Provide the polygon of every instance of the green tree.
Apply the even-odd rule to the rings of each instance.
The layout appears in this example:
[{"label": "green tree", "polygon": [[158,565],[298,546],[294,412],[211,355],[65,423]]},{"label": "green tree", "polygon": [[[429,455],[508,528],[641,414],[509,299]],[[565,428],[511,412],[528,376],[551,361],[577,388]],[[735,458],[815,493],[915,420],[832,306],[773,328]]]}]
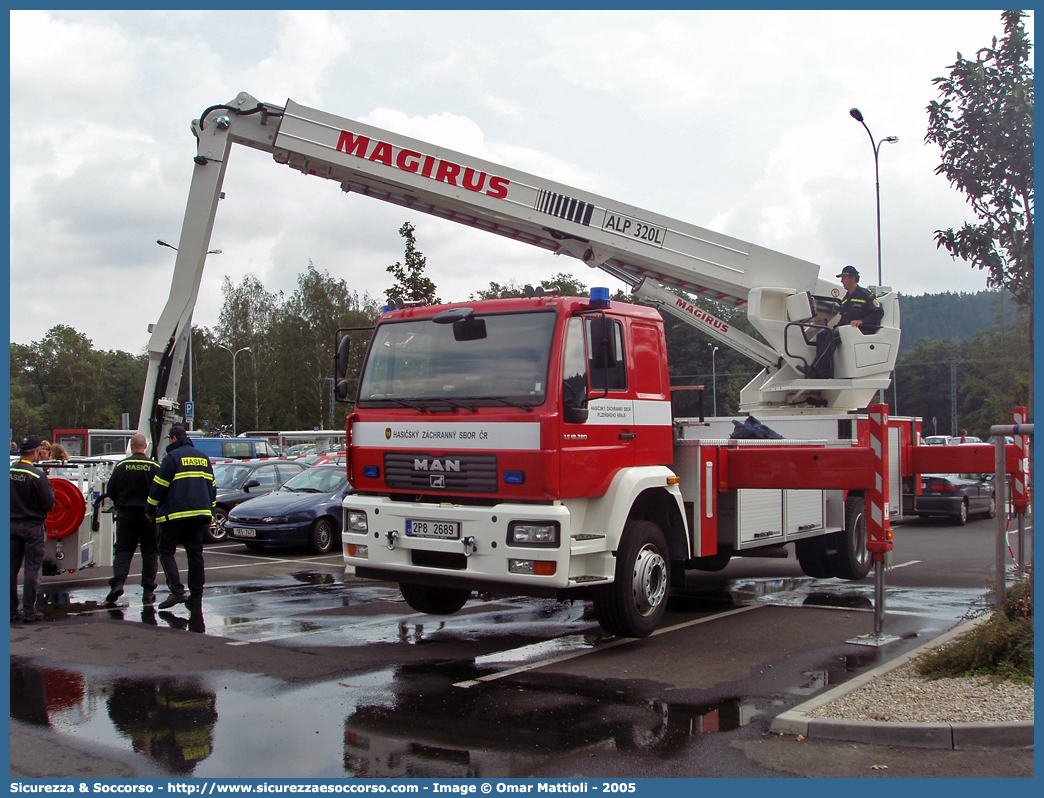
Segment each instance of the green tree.
[{"label": "green tree", "polygon": [[[558,288],[560,296],[588,296],[588,288],[582,281],[567,273],[559,273],[550,278],[540,281],[540,285],[544,290]],[[505,286],[494,281],[490,282],[488,289],[483,289],[471,294],[468,298],[475,300],[521,297],[525,294],[524,287],[512,279]]]},{"label": "green tree", "polygon": [[[240,406],[247,405],[247,414],[240,414],[237,407],[237,426],[241,419],[244,426],[260,429],[267,427],[266,393],[261,384],[270,372],[276,358],[274,342],[270,334],[272,324],[282,300],[282,294],[269,293],[256,276],[247,274],[239,286],[234,286],[229,278],[225,277],[222,286],[224,300],[216,331],[225,344],[234,353],[245,346],[250,349],[241,362],[237,358],[235,398]],[[226,353],[231,386],[232,356]],[[240,367],[244,360],[247,368]]]},{"label": "green tree", "polygon": [[[380,312],[375,300],[367,295],[360,297],[343,279],[333,278],[325,271],[319,271],[310,260],[307,270],[298,277],[298,288],[284,304],[274,326],[274,338],[279,342],[282,400],[278,403],[285,409],[281,416],[283,429],[325,427],[329,424],[330,381],[334,375],[334,356],[337,330],[342,328],[374,326]],[[357,375],[369,338],[369,332],[354,334],[349,375]],[[343,405],[341,411],[335,411],[335,425],[340,426],[344,420]]]},{"label": "green tree", "polygon": [[406,221],[397,232],[406,239],[404,262],[397,262],[386,269],[395,279],[395,284],[384,292],[389,303],[397,300],[412,302],[422,302],[426,304],[439,304],[441,301],[436,294],[436,285],[423,274],[427,259],[416,249],[415,226]]},{"label": "green tree", "polygon": [[[1004,37],[979,50],[974,59],[965,59],[959,52],[948,76],[934,79],[942,98],[928,105],[929,123],[926,141],[937,144],[942,150],[942,163],[935,170],[966,196],[979,222],[936,232],[937,246],[987,272],[988,285],[1006,288],[1019,303],[1033,309],[1034,114],[1034,77],[1029,61],[1031,44],[1022,22],[1025,12],[1009,10],[1002,13]],[[1028,333],[1031,358],[1033,345],[1031,316]]]}]

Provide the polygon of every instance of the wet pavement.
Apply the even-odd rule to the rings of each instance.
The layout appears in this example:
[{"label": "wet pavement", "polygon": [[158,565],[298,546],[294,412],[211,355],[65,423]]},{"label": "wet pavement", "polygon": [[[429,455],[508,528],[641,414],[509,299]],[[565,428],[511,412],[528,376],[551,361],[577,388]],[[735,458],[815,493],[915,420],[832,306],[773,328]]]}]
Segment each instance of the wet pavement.
[{"label": "wet pavement", "polygon": [[777,776],[794,774],[751,746],[769,744],[768,725],[773,716],[952,627],[984,591],[980,587],[889,587],[887,630],[901,639],[883,649],[847,645],[845,639],[872,631],[872,584],[806,578],[791,566],[775,564],[786,576],[690,576],[688,589],[671,600],[666,621],[653,637],[640,641],[615,639],[602,633],[587,602],[477,596],[456,616],[436,617],[413,613],[393,586],[343,575],[335,558],[321,564],[285,561],[208,584],[201,615],[180,606],[164,612],[140,606],[140,588],[129,585],[121,607],[102,607],[107,587],[100,578],[46,587],[48,621],[11,628],[12,770],[26,776],[15,756],[15,734],[96,754],[137,775],[212,777],[492,777],[629,775],[634,776]]}]

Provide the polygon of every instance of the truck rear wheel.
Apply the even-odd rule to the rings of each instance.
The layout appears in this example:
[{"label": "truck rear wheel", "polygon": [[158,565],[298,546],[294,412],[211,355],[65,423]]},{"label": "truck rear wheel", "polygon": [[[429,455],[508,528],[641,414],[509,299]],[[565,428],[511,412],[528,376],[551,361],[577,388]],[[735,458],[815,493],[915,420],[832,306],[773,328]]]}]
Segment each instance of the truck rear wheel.
[{"label": "truck rear wheel", "polygon": [[849,496],[845,503],[845,530],[837,535],[837,550],[831,557],[833,575],[839,578],[849,580],[859,580],[865,578],[871,569],[872,557],[867,547],[867,529],[865,511],[865,500],[863,496]]},{"label": "truck rear wheel", "polygon": [[656,629],[665,614],[669,584],[669,554],[665,538],[659,526],[649,521],[629,520],[625,526],[622,541],[618,551],[614,584],[604,586],[595,594],[594,605],[597,619],[604,630],[618,637],[646,637]]},{"label": "truck rear wheel", "polygon": [[455,613],[463,607],[470,597],[472,591],[465,589],[443,588],[405,583],[400,583],[399,588],[403,597],[411,608],[418,612],[436,615],[447,615]]},{"label": "truck rear wheel", "polygon": [[831,561],[832,557],[832,550],[836,548],[835,537],[837,533],[833,533],[795,541],[795,553],[802,571],[808,576],[818,579],[834,577],[834,573]]}]

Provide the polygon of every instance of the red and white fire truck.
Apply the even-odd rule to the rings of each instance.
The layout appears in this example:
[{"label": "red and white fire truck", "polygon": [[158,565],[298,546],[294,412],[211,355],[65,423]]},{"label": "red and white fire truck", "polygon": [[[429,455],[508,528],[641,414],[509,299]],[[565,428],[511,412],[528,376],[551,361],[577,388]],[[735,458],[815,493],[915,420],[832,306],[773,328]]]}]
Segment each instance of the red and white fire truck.
[{"label": "red and white fire truck", "polygon": [[[689,569],[718,570],[734,556],[784,556],[791,543],[806,574],[859,580],[892,549],[890,519],[901,513],[902,494],[915,494],[924,471],[992,471],[992,447],[918,447],[920,420],[889,418],[886,405],[867,405],[891,381],[900,335],[898,296],[889,287],[871,286],[885,311],[880,331],[864,336],[856,327],[841,327],[833,380],[807,380],[798,368],[813,359],[815,336],[836,317],[840,295],[836,281],[820,279],[818,266],[639,208],[287,101],[279,107],[241,93],[234,101],[207,109],[193,125],[198,151],[170,296],[149,343],[150,361],[139,429],[156,446],[173,422],[186,338],[232,144],[270,152],[276,162],[360,193],[579,259],[625,282],[643,305],[608,300],[608,289],[594,289],[591,297],[540,296],[387,309],[371,336],[348,425],[348,473],[355,492],[344,499],[343,553],[357,575],[397,582],[408,604],[418,611],[447,615],[460,609],[474,591],[591,599],[603,628],[620,636],[647,636],[663,617],[669,588]],[[764,370],[741,391],[741,413],[754,414],[783,438],[735,439],[736,419],[673,418],[661,311],[674,314],[760,363]],[[693,304],[690,295],[744,308],[763,341],[745,334]],[[350,339],[345,337],[336,357],[342,378]],[[1013,445],[1008,471],[1021,468]]]}]

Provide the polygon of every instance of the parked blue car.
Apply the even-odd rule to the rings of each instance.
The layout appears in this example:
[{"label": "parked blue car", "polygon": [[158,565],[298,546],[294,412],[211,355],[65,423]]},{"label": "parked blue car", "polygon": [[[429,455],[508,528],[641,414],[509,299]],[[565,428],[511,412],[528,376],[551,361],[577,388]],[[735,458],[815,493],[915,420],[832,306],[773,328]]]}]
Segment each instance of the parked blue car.
[{"label": "parked blue car", "polygon": [[249,500],[232,509],[225,526],[229,540],[242,541],[249,549],[259,550],[267,546],[307,545],[314,554],[328,554],[340,538],[342,513],[340,504],[349,488],[345,466],[318,466],[306,469],[286,482],[278,489],[261,497]]}]

